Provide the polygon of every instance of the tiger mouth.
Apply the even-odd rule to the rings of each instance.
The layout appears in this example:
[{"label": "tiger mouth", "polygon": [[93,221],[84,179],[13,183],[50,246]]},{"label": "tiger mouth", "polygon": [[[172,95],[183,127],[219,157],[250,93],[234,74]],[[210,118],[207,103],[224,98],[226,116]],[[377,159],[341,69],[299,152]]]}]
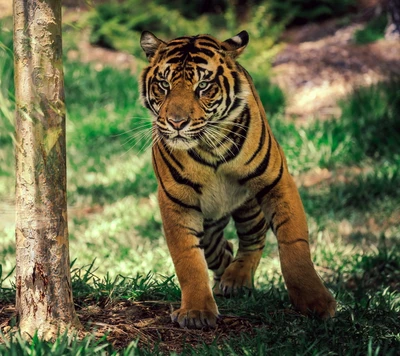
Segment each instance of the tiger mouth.
[{"label": "tiger mouth", "polygon": [[181,136],[175,136],[177,137],[170,138],[166,140],[167,146],[168,144],[171,148],[183,150],[188,150],[198,146],[198,144],[197,140],[191,139],[186,138]]},{"label": "tiger mouth", "polygon": [[179,132],[177,135],[173,135],[175,134],[170,135],[163,133],[161,136],[169,146],[173,148],[187,150],[193,148],[198,145],[198,138],[194,137],[190,137],[182,136]]}]

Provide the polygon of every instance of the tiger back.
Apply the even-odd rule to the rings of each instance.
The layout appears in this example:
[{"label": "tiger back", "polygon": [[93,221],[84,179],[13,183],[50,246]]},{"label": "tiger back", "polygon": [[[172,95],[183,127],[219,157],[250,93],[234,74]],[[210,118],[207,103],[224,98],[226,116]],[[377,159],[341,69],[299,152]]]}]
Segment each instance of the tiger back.
[{"label": "tiger back", "polygon": [[[153,165],[159,186],[158,197],[165,235],[182,292],[182,307],[173,312],[171,318],[182,326],[197,328],[216,325],[218,310],[213,294],[231,295],[244,288],[252,288],[254,276],[264,248],[266,231],[271,228],[278,240],[282,271],[291,302],[302,314],[315,313],[324,318],[334,315],[336,303],[315,272],[310,255],[307,224],[303,207],[296,187],[289,173],[283,151],[272,133],[260,100],[249,74],[236,60],[246,47],[249,37],[246,30],[223,42],[207,35],[181,37],[165,43],[148,31],[142,33],[141,45],[150,63],[141,74],[140,89],[143,104],[153,113]],[[224,238],[223,231],[232,217],[239,240],[238,250],[235,255],[231,243]],[[207,269],[214,272],[214,287],[212,292]]]}]

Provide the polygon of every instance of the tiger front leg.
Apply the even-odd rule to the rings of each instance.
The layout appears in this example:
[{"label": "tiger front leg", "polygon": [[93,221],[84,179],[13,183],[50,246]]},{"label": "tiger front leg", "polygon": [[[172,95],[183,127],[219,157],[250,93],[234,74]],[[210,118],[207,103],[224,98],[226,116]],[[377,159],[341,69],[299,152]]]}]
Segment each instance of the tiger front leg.
[{"label": "tiger front leg", "polygon": [[222,294],[228,296],[243,291],[248,291],[253,288],[254,276],[260,261],[265,243],[265,237],[268,227],[263,213],[256,199],[249,200],[241,207],[234,212],[232,216],[235,222],[236,229],[239,239],[239,248],[237,253],[231,264],[226,269],[221,279],[220,288]]},{"label": "tiger front leg", "polygon": [[170,315],[173,322],[178,322],[181,327],[196,328],[211,327],[215,327],[218,314],[218,309],[212,294],[208,273],[207,265],[203,251],[200,245],[200,240],[203,234],[203,219],[201,213],[192,209],[184,209],[171,202],[161,189],[159,191],[159,202],[167,244],[174,264],[181,290],[181,307]]},{"label": "tiger front leg", "polygon": [[262,205],[265,215],[270,217],[270,225],[278,241],[281,269],[291,301],[295,308],[303,314],[315,314],[323,318],[331,317],[335,314],[336,302],[332,295],[323,284],[316,272],[311,259],[308,237],[308,231],[306,219],[302,203],[297,189],[293,180],[287,171],[284,171],[280,180],[276,180],[276,185],[272,184],[258,197]]}]

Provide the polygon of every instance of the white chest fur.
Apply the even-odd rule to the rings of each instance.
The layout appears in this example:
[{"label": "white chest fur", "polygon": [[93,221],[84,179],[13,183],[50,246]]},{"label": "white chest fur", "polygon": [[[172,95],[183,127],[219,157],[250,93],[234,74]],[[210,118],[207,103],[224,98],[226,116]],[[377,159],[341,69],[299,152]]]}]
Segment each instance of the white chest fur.
[{"label": "white chest fur", "polygon": [[200,198],[201,209],[205,218],[215,220],[235,210],[246,201],[249,196],[249,192],[247,188],[238,184],[237,180],[230,179],[226,176],[217,174],[207,183]]}]

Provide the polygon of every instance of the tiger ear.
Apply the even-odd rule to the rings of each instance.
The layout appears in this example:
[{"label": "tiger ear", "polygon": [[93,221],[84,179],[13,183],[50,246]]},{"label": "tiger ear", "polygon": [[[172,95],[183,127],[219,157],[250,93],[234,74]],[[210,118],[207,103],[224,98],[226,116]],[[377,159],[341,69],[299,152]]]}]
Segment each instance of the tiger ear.
[{"label": "tiger ear", "polygon": [[232,58],[236,58],[237,57],[243,52],[249,41],[249,36],[247,31],[241,31],[241,32],[237,34],[237,35],[222,42],[222,47]]},{"label": "tiger ear", "polygon": [[161,40],[157,38],[154,34],[148,31],[143,31],[141,35],[140,42],[140,44],[145,53],[149,61],[152,57],[153,57],[160,45],[166,43]]}]

